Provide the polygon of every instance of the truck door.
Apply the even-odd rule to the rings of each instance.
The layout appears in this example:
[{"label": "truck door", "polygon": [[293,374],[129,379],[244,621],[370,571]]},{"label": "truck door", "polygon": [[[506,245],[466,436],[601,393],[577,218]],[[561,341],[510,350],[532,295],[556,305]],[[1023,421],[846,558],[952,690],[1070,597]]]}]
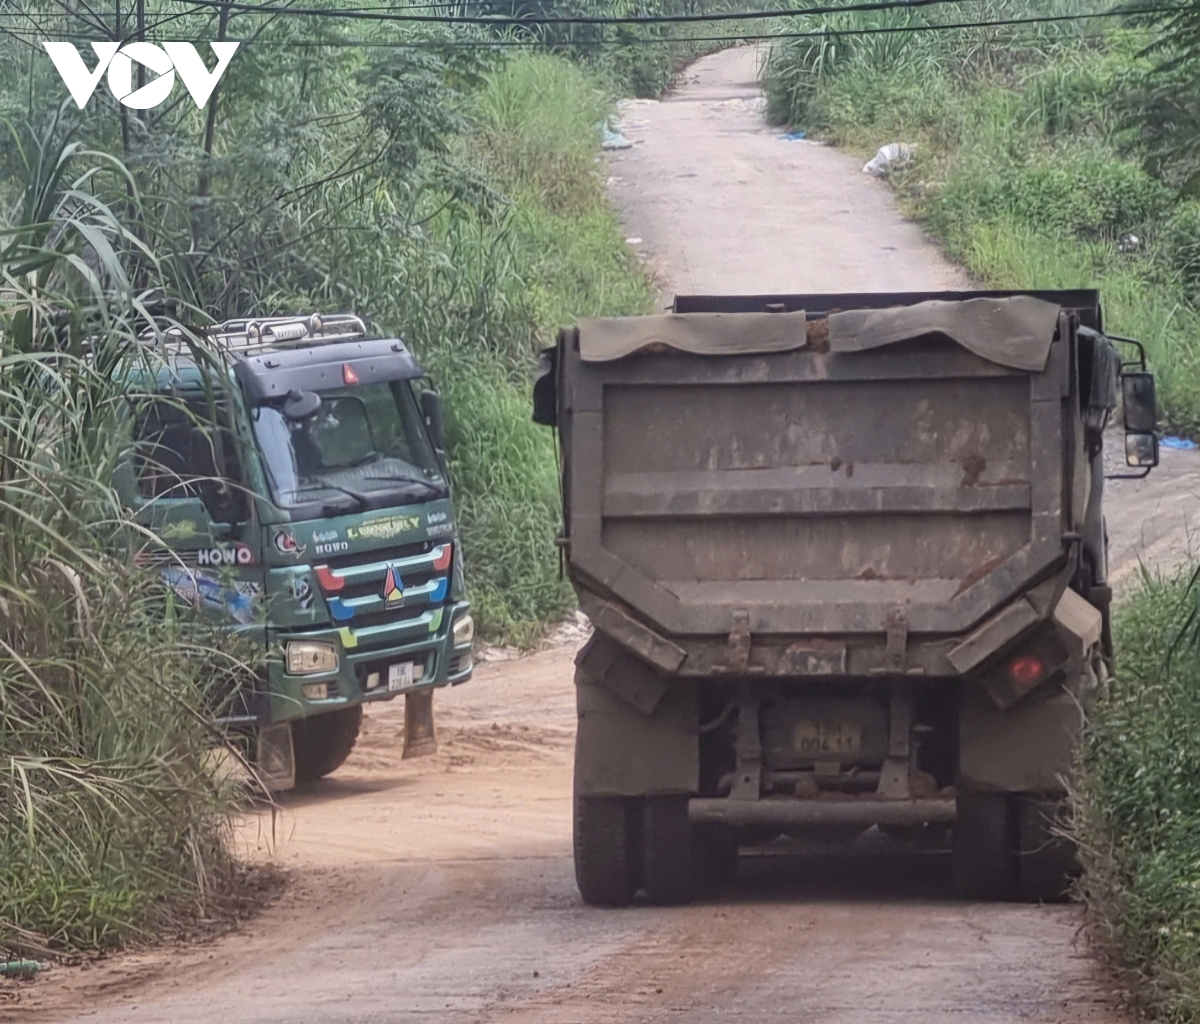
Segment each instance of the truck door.
[{"label": "truck door", "polygon": [[252,504],[245,489],[237,441],[223,408],[211,409],[203,396],[182,400],[166,396],[149,401],[137,411],[135,465],[142,514],[138,517],[159,535],[169,549],[151,557],[160,564],[164,581],[179,597],[217,615],[246,626],[253,621],[263,596],[262,569],[250,522]]}]

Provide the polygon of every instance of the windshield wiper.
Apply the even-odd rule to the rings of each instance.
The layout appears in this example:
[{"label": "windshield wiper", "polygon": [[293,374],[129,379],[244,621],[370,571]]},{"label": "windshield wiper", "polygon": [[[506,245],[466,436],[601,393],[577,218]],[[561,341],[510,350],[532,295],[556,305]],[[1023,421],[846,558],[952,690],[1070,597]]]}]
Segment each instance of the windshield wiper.
[{"label": "windshield wiper", "polygon": [[447,487],[443,484],[437,484],[422,478],[402,475],[394,476],[367,476],[362,478],[366,480],[384,482],[399,485],[419,485],[436,494],[441,495],[448,493]]},{"label": "windshield wiper", "polygon": [[338,491],[350,497],[356,501],[358,506],[355,511],[365,511],[370,503],[369,497],[363,493],[352,490],[336,484],[322,482],[316,487],[306,489],[310,491],[317,490],[333,490]]}]

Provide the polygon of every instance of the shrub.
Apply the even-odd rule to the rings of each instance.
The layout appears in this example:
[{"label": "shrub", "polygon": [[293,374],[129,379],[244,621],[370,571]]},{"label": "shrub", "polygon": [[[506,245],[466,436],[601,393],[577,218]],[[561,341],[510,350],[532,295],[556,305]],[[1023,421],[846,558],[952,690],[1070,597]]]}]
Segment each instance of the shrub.
[{"label": "shrub", "polygon": [[0,950],[19,953],[113,946],[136,935],[210,916],[236,895],[238,877],[225,840],[235,794],[217,775],[207,751],[222,739],[210,724],[215,701],[251,671],[229,639],[189,620],[164,614],[168,599],[154,576],[131,565],[131,550],[155,543],[122,509],[113,490],[113,472],[124,452],[122,387],[114,381],[117,366],[148,357],[136,338],[150,323],[130,283],[131,254],[152,259],[91,190],[105,169],[80,167],[78,149],[53,128],[40,138],[19,140],[27,165],[18,215],[0,241],[0,364],[4,371],[0,422]]},{"label": "shrub", "polygon": [[1186,289],[1193,302],[1200,307],[1200,202],[1192,201],[1179,204],[1175,211],[1163,228],[1161,242],[1168,267]]},{"label": "shrub", "polygon": [[1194,605],[1190,566],[1167,578],[1144,577],[1137,593],[1118,607],[1115,628],[1117,671],[1107,694],[1090,709],[1083,778],[1077,800],[1076,827],[1087,872],[1081,891],[1092,912],[1092,919],[1120,963],[1140,977],[1142,996],[1165,1021],[1194,1021],[1200,1013],[1200,785],[1200,744],[1200,663],[1191,651],[1178,652],[1168,661],[1170,646]]},{"label": "shrub", "polygon": [[980,173],[960,173],[950,180],[940,198],[940,205],[954,217],[980,221],[1012,218],[1043,231],[1057,231],[1091,239],[1114,238],[1126,232],[1145,233],[1170,208],[1171,192],[1135,164],[1100,153],[1071,154],[1059,151],[1027,166],[1013,167],[997,161]]}]

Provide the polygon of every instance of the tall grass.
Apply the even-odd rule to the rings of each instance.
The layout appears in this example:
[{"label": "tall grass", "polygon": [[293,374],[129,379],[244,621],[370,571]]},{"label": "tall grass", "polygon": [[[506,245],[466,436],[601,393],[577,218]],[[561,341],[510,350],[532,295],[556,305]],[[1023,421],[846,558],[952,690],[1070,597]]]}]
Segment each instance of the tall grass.
[{"label": "tall grass", "polygon": [[0,951],[38,955],[51,949],[100,948],[215,913],[236,896],[238,874],[225,842],[233,794],[214,777],[206,753],[216,740],[210,723],[215,692],[232,687],[249,669],[225,641],[190,619],[164,616],[165,595],[153,576],[133,567],[131,554],[155,540],[136,526],[113,492],[113,471],[126,454],[119,367],[147,359],[136,336],[152,325],[140,295],[130,286],[129,257],[154,261],[92,189],[98,177],[123,174],[123,167],[83,152],[53,125],[42,137],[9,139],[21,151],[27,176],[17,214],[0,235],[0,705]]},{"label": "tall grass", "polygon": [[[982,285],[1002,287],[1100,287],[1110,329],[1145,341],[1158,377],[1161,406],[1169,430],[1200,437],[1200,290],[1196,268],[1200,244],[1200,206],[1145,170],[1131,144],[1120,99],[1126,81],[1145,68],[1138,49],[1148,38],[1134,29],[1077,22],[1014,28],[782,43],[773,50],[764,80],[775,119],[813,130],[863,156],[893,140],[916,145],[914,161],[890,177],[903,203]],[[984,13],[995,16],[1083,12],[1096,8],[1083,0],[1059,0],[1048,9],[1019,0],[995,0]],[[852,23],[877,24],[901,14],[857,16]],[[903,12],[906,19],[934,20],[928,13]]]},{"label": "tall grass", "polygon": [[1080,893],[1092,911],[1090,920],[1115,958],[1136,979],[1138,995],[1155,1018],[1182,1024],[1200,1019],[1200,785],[1200,661],[1187,653],[1166,659],[1166,649],[1183,627],[1196,601],[1189,582],[1193,569],[1189,565],[1166,577],[1143,576],[1138,593],[1118,607],[1115,629],[1119,669],[1106,694],[1089,709],[1089,728],[1075,821],[1086,871]]},{"label": "tall grass", "polygon": [[[418,351],[434,369],[448,400],[452,469],[463,532],[469,590],[484,635],[522,643],[533,641],[545,624],[568,608],[574,598],[560,576],[554,538],[562,517],[552,433],[531,423],[530,385],[537,349],[552,342],[558,327],[584,316],[633,314],[648,310],[652,295],[646,276],[628,251],[620,225],[605,196],[597,128],[610,106],[593,77],[561,56],[529,55],[513,60],[488,77],[469,110],[476,127],[464,142],[507,198],[502,213],[492,218],[462,216],[431,225],[435,235],[453,252],[451,301],[444,292],[436,301],[458,312],[431,322],[428,311],[395,310],[394,321],[408,326]],[[395,306],[381,294],[379,306],[386,316]],[[477,302],[472,316],[461,314]]]}]

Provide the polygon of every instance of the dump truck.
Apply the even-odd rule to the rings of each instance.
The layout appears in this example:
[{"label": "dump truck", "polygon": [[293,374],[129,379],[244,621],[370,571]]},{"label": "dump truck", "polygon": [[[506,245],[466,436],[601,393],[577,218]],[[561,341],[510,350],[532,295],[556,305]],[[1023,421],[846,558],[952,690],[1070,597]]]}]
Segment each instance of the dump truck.
[{"label": "dump truck", "polygon": [[1138,343],[1106,335],[1095,291],[679,297],[668,314],[580,321],[545,352],[534,388],[534,420],[556,428],[560,442],[564,565],[595,632],[576,658],[578,728],[574,774],[574,854],[578,887],[589,905],[627,905],[640,889],[654,904],[680,903],[734,868],[739,848],[792,836],[838,843],[876,827],[899,842],[951,846],[956,889],[972,898],[1050,900],[1065,893],[1075,862],[1062,819],[1086,702],[1106,676],[1111,649],[1103,499],[1105,431],[1118,409],[1124,413],[1126,475],[1145,475],[1158,461],[1153,381]]},{"label": "dump truck", "polygon": [[201,331],[207,343],[195,347],[177,326],[143,337],[146,354],[128,369],[130,447],[114,482],[122,501],[157,540],[138,554],[140,563],[161,574],[170,603],[194,607],[224,628],[235,630],[264,649],[263,670],[242,692],[221,695],[217,724],[246,738],[262,783],[277,791],[330,774],[345,761],[356,742],[364,704],[406,697],[406,757],[431,752],[435,747],[431,690],[468,681],[472,674],[473,622],[467,600],[446,456],[440,397],[407,345],[397,337],[372,337],[362,319],[350,313],[232,319]]}]

